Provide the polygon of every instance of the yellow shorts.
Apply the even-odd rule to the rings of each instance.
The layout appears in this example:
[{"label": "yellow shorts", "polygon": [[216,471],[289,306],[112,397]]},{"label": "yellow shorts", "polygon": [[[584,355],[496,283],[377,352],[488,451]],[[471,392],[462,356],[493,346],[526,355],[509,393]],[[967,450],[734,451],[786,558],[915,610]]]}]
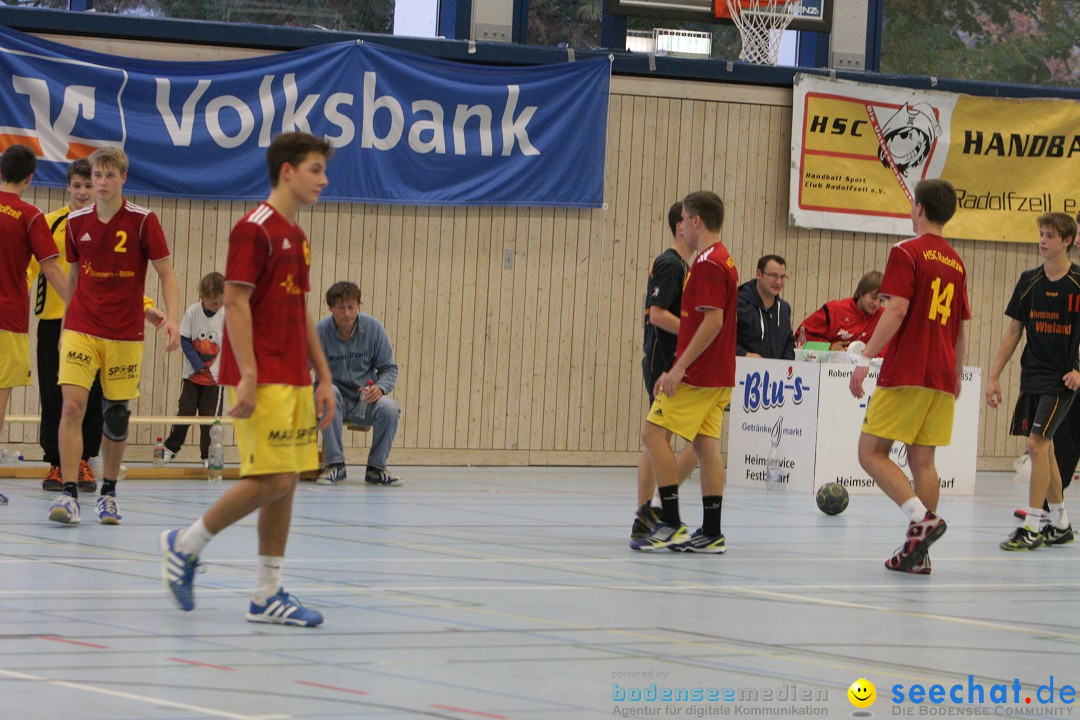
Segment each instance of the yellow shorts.
[{"label": "yellow shorts", "polygon": [[697,434],[720,439],[723,422],[723,412],[730,402],[733,388],[727,387],[696,387],[680,383],[674,396],[657,395],[647,417],[648,422],[665,428],[689,441],[693,441]]},{"label": "yellow shorts", "polygon": [[947,392],[920,387],[878,387],[872,394],[862,426],[862,432],[874,436],[903,442],[908,445],[943,446],[950,445],[953,425],[955,396]]},{"label": "yellow shorts", "polygon": [[[310,386],[296,386],[276,384],[257,385],[255,410],[250,418],[234,420],[235,435],[241,458],[241,476],[247,477],[272,474],[299,473],[318,470],[317,425],[313,393]],[[237,389],[228,386],[227,391],[230,404],[235,404]]]},{"label": "yellow shorts", "polygon": [[0,389],[12,388],[31,384],[30,371],[31,373],[29,343],[29,335],[25,333],[16,333],[0,329]]},{"label": "yellow shorts", "polygon": [[110,400],[127,400],[139,397],[139,387],[143,349],[143,341],[124,341],[104,339],[77,332],[64,330],[61,337],[58,384],[74,385],[90,389],[99,370],[103,395]]}]

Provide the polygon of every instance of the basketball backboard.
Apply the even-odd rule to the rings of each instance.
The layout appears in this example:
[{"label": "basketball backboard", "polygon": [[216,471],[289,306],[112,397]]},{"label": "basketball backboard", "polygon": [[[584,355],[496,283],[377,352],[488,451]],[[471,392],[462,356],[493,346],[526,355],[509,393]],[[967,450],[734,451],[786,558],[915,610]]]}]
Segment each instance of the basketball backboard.
[{"label": "basketball backboard", "polygon": [[[726,0],[606,0],[607,12],[614,15],[647,17],[715,24],[733,24],[729,18],[717,18],[714,8],[714,2],[724,3]],[[832,26],[832,0],[801,0],[801,6],[789,29],[796,30],[830,33]]]}]

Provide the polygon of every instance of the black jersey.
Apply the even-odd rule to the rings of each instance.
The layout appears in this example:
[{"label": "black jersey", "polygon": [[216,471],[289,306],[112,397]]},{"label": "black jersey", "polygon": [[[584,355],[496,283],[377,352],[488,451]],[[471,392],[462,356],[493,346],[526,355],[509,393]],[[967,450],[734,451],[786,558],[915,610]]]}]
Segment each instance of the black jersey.
[{"label": "black jersey", "polygon": [[669,333],[652,324],[649,320],[649,307],[658,306],[667,310],[677,317],[680,317],[682,291],[687,272],[687,264],[675,249],[669,248],[655,258],[649,276],[644,306],[644,342],[643,347],[649,366],[662,372],[668,370],[674,362],[678,335]]},{"label": "black jersey", "polygon": [[1041,267],[1023,272],[1005,311],[1007,316],[1023,323],[1026,336],[1026,343],[1021,356],[1021,391],[1034,394],[1067,395],[1073,393],[1064,384],[1062,378],[1069,370],[1080,369],[1078,362],[1078,345],[1080,341],[1080,265],[1073,263],[1065,276],[1056,281],[1050,281]]}]

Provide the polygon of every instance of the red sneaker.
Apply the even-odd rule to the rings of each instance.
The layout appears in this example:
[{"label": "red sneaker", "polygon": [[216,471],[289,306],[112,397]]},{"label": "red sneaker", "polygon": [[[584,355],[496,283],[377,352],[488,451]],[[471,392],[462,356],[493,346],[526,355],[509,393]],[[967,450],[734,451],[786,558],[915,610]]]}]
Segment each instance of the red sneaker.
[{"label": "red sneaker", "polygon": [[905,542],[885,563],[886,568],[893,570],[911,572],[914,567],[923,563],[926,558],[929,547],[944,534],[947,528],[945,521],[929,510],[922,521],[916,522],[910,522]]},{"label": "red sneaker", "polygon": [[46,491],[53,491],[58,492],[63,490],[63,483],[60,468],[52,465],[42,483],[42,489]]},{"label": "red sneaker", "polygon": [[97,483],[93,471],[86,460],[81,460],[78,476],[77,487],[80,492],[95,492],[97,488]]}]

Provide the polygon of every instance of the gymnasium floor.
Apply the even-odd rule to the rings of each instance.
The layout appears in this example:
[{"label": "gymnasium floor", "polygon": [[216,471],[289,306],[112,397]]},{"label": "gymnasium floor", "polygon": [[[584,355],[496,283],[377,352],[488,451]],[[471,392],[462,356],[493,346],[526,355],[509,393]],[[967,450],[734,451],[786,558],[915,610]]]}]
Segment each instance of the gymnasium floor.
[{"label": "gymnasium floor", "polygon": [[[549,718],[754,716],[775,718],[972,714],[1043,717],[1080,715],[1078,706],[1061,702],[1062,685],[1080,686],[1080,543],[1018,555],[997,549],[1026,490],[1005,475],[980,475],[977,496],[943,501],[949,532],[933,549],[934,575],[922,577],[889,573],[881,565],[903,537],[903,516],[881,496],[856,496],[847,512],[833,519],[818,513],[809,496],[731,488],[724,503],[727,556],[638,555],[627,549],[634,483],[633,469],[535,468],[396,468],[407,482],[400,488],[301,485],[284,576],[287,588],[326,615],[326,625],[313,629],[252,625],[243,619],[254,574],[255,532],[251,521],[223,533],[205,551],[206,572],[196,578],[198,608],[187,614],[176,609],[162,586],[158,536],[163,529],[188,525],[221,490],[200,481],[129,481],[121,490],[122,527],[99,526],[85,501],[83,526],[61,526],[44,520],[50,499],[33,480],[0,480],[11,504],[1,507],[0,719],[229,718]],[[984,704],[893,703],[894,689],[936,684],[965,700],[981,685]],[[852,707],[846,689],[861,677],[876,685],[878,699],[865,711]],[[683,494],[686,521],[700,521],[699,489],[693,480]],[[1007,686],[1007,702],[991,703],[994,684]],[[666,692],[679,699],[653,702],[633,698]],[[1053,675],[1054,703],[1039,704],[1045,693]]]}]

